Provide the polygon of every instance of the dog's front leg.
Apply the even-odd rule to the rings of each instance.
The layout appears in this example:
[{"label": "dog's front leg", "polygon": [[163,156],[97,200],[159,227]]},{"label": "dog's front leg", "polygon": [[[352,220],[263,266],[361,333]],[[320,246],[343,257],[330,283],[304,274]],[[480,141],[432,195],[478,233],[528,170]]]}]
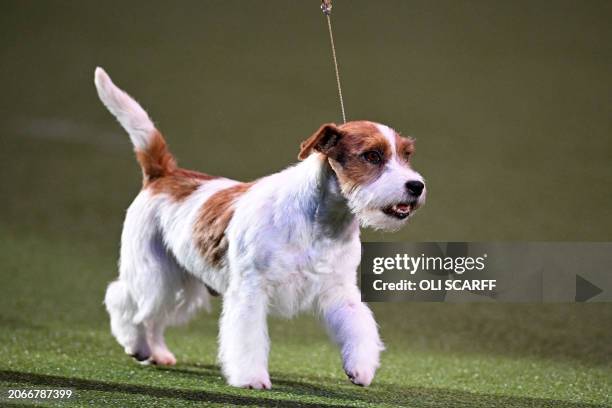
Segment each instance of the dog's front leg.
[{"label": "dog's front leg", "polygon": [[368,306],[360,300],[359,290],[355,285],[348,288],[338,290],[337,288],[321,298],[321,307],[326,325],[331,336],[340,346],[343,362],[343,367],[350,380],[356,385],[367,386],[371,383],[379,363],[379,354],[385,347],[380,339],[377,326],[372,313]]},{"label": "dog's front leg", "polygon": [[267,299],[263,291],[256,285],[243,283],[229,288],[223,297],[223,308],[220,324],[219,347],[219,357],[223,371],[229,384],[233,386],[258,389],[271,389],[271,384],[267,367],[268,363],[269,341],[267,326]]}]

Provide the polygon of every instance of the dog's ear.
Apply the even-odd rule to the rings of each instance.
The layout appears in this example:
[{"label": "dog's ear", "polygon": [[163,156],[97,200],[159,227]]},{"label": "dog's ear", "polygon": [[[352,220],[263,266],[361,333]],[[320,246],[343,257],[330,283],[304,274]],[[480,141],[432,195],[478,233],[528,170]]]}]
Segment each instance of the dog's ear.
[{"label": "dog's ear", "polygon": [[303,160],[307,158],[313,150],[315,150],[324,154],[328,154],[331,150],[338,142],[342,136],[342,132],[336,124],[330,123],[323,125],[311,136],[300,144],[300,151],[298,155],[298,160]]}]

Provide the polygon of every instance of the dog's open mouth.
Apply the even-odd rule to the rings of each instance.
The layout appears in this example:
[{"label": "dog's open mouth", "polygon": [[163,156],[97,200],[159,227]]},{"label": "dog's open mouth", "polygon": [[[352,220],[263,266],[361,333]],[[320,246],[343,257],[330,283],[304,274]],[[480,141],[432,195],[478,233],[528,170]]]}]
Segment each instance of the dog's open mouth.
[{"label": "dog's open mouth", "polygon": [[400,203],[383,208],[382,211],[387,215],[399,219],[404,219],[409,216],[413,206],[411,203],[403,202],[405,203]]}]

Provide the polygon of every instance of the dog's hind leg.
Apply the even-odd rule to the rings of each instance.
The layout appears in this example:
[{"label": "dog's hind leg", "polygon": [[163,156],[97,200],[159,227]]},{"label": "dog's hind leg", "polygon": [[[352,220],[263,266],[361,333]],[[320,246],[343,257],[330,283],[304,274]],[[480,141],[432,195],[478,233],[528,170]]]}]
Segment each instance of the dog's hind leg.
[{"label": "dog's hind leg", "polygon": [[107,289],[104,301],[111,320],[111,329],[112,333],[119,343],[124,347],[124,351],[135,358],[139,361],[143,361],[149,358],[151,353],[146,338],[144,324],[134,324],[133,320],[137,311],[137,307],[129,292],[127,285],[124,281],[119,279],[111,282]]},{"label": "dog's hind leg", "polygon": [[157,219],[158,204],[151,197],[148,192],[142,191],[128,209],[122,234],[119,279],[110,285],[106,297],[107,310],[111,316],[111,325],[113,333],[126,352],[139,358],[145,358],[154,363],[163,364],[173,364],[176,360],[165,344],[163,334],[166,327],[186,322],[199,308],[208,306],[209,296],[206,286],[180,266],[172,253],[164,243]]},{"label": "dog's hind leg", "polygon": [[176,359],[165,343],[164,332],[167,327],[186,323],[201,307],[209,309],[209,294],[205,285],[181,269],[179,265],[166,265],[166,270],[170,275],[165,277],[163,286],[166,292],[164,302],[158,305],[156,311],[144,320],[147,342],[151,350],[150,362],[161,365],[172,365],[176,364]]},{"label": "dog's hind leg", "polygon": [[154,364],[165,365],[172,365],[176,363],[176,359],[173,354],[168,348],[164,339],[164,332],[167,327],[185,323],[200,307],[207,307],[209,302],[209,295],[205,285],[189,274],[177,263],[173,255],[166,249],[161,240],[150,242],[148,251],[145,257],[139,259],[138,266],[143,270],[133,276],[131,287],[135,295],[138,311],[134,317],[134,323],[144,325],[146,342],[150,350],[149,361]]},{"label": "dog's hind leg", "polygon": [[151,349],[151,353],[150,362],[160,365],[172,365],[176,364],[176,359],[173,353],[167,348],[164,337],[164,331],[166,327],[166,323],[163,321],[152,321],[145,322],[148,343]]}]

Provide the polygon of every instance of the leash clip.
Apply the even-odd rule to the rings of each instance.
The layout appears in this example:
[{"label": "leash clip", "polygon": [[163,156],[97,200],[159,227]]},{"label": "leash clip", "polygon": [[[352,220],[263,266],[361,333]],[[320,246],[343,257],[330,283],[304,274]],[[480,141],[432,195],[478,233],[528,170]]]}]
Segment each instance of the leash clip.
[{"label": "leash clip", "polygon": [[332,0],[322,0],[321,9],[324,15],[328,16],[331,14],[332,6]]}]

